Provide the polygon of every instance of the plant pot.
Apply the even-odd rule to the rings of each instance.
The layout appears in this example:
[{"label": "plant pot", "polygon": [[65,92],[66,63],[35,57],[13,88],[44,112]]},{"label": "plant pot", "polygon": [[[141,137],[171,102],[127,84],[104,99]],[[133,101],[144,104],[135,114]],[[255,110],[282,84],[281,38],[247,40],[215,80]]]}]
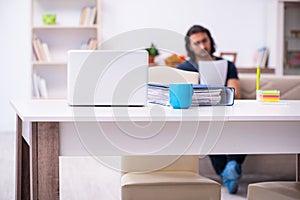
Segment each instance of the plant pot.
[{"label": "plant pot", "polygon": [[155,56],[150,56],[150,54],[148,60],[149,64],[154,64],[154,62]]}]

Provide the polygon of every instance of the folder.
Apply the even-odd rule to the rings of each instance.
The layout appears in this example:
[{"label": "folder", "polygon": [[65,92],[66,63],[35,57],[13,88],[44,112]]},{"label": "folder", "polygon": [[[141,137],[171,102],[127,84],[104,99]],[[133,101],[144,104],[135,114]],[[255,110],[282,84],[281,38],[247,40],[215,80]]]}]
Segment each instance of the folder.
[{"label": "folder", "polygon": [[[230,87],[222,86],[210,86],[206,85],[194,84],[193,86],[194,92],[192,102],[192,106],[232,106],[234,103],[234,88]],[[165,84],[148,84],[148,102],[163,105],[169,106],[169,85]]]},{"label": "folder", "polygon": [[[192,105],[205,106],[232,106],[234,103],[234,96],[235,90],[233,87],[221,86],[212,86],[196,84],[194,86],[193,84],[194,92],[192,104]],[[206,97],[211,100],[209,101],[204,101],[205,97]]]}]

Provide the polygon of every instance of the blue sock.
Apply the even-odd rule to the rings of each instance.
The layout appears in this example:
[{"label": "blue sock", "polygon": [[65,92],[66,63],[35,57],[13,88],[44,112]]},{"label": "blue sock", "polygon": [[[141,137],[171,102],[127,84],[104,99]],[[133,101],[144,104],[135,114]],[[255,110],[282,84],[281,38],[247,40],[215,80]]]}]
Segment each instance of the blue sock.
[{"label": "blue sock", "polygon": [[228,162],[225,168],[221,174],[220,174],[224,184],[227,188],[229,193],[234,194],[237,192],[238,188],[238,181],[241,175],[241,165],[236,162],[237,161],[232,160]]}]

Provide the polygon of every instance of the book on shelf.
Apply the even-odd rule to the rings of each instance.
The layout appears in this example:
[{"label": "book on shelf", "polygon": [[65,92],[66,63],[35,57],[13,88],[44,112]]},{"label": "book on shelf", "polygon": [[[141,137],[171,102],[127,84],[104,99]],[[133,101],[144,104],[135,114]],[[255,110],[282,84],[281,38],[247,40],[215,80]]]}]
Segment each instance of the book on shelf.
[{"label": "book on shelf", "polygon": [[255,57],[254,61],[255,67],[267,68],[266,67],[268,66],[269,52],[268,48],[264,47],[263,47],[259,49],[258,49],[255,55]]},{"label": "book on shelf", "polygon": [[96,50],[97,48],[97,39],[93,38],[90,38],[88,42],[87,49],[90,50]]},{"label": "book on shelf", "polygon": [[83,26],[92,26],[95,22],[96,20],[97,10],[95,6],[91,7],[87,6],[83,8],[82,9],[80,17],[80,21],[79,24]]},{"label": "book on shelf", "polygon": [[87,19],[87,25],[94,25],[95,24],[97,11],[96,7],[94,6],[95,7],[91,7],[91,10],[89,15]]},{"label": "book on shelf", "polygon": [[33,44],[33,51],[37,59],[37,61],[42,61],[44,59],[42,55],[41,48],[41,44],[39,39],[35,38],[35,40],[34,38],[32,42]]},{"label": "book on shelf", "polygon": [[42,48],[45,55],[45,61],[51,61],[51,57],[49,48],[47,43],[42,43]]},{"label": "book on shelf", "polygon": [[36,73],[33,73],[32,77],[33,79],[33,86],[34,94],[36,98],[40,98],[40,95],[38,87],[38,77]]},{"label": "book on shelf", "polygon": [[34,38],[32,42],[33,44],[33,50],[35,57],[37,61],[51,61],[51,57],[49,48],[47,43],[42,42],[39,38]]},{"label": "book on shelf", "polygon": [[[222,86],[209,86],[205,85],[195,84],[193,85],[194,93],[192,99],[192,106],[230,106],[234,104],[234,88],[230,87]],[[148,84],[148,102],[163,105],[169,106],[169,85],[165,84]]]},{"label": "book on shelf", "polygon": [[90,12],[90,7],[84,7],[81,12],[80,21],[80,25],[86,25],[87,19],[87,17]]},{"label": "book on shelf", "polygon": [[48,95],[46,83],[45,79],[41,78],[39,80],[39,85],[38,89],[39,87],[40,97],[43,98],[48,98]]},{"label": "book on shelf", "polygon": [[96,38],[90,38],[86,44],[86,42],[82,43],[80,49],[85,50],[96,50],[97,48],[98,43]]},{"label": "book on shelf", "polygon": [[47,89],[46,80],[42,78],[35,73],[34,72],[32,76],[33,80],[33,86],[34,94],[36,98],[48,98],[48,93]]}]

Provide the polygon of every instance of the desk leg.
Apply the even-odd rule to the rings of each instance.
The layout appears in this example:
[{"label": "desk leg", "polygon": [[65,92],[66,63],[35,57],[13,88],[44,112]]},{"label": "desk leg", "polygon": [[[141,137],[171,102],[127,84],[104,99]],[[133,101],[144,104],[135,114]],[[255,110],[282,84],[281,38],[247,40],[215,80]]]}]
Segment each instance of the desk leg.
[{"label": "desk leg", "polygon": [[31,157],[32,165],[32,186],[33,200],[41,199],[44,200],[59,200],[59,136],[59,122],[33,122],[32,125]]},{"label": "desk leg", "polygon": [[296,182],[300,182],[300,154],[296,154]]},{"label": "desk leg", "polygon": [[17,117],[17,121],[16,142],[16,168],[15,185],[16,183],[15,192],[15,199],[20,200],[29,200],[30,198],[30,172],[29,151],[29,146],[26,142],[22,136],[22,121],[18,115]]}]

